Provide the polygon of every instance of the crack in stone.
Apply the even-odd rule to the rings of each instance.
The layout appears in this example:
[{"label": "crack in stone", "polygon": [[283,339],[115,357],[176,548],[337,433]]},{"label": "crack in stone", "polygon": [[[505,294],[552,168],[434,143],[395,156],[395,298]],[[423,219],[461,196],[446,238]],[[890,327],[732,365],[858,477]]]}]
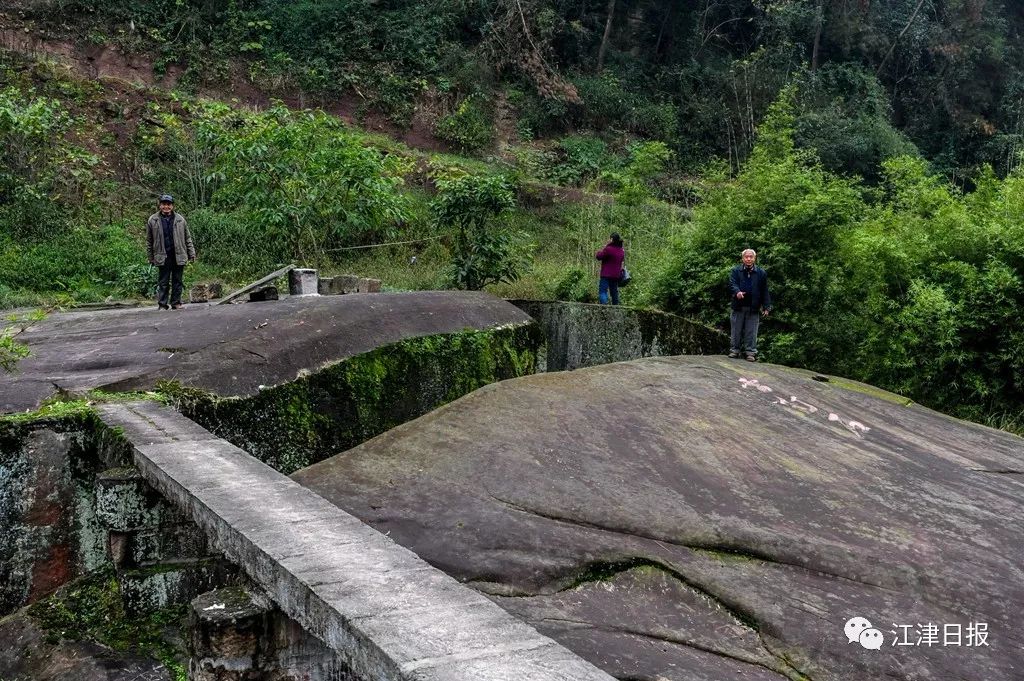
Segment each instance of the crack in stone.
[{"label": "crack in stone", "polygon": [[792,681],[803,681],[808,678],[788,662],[785,658],[775,654],[766,644],[759,630],[756,617],[751,613],[746,612],[737,604],[690,578],[681,572],[661,562],[645,558],[635,557],[628,560],[616,562],[597,562],[589,563],[577,571],[577,576],[570,585],[550,593],[521,596],[527,598],[542,595],[552,595],[573,589],[583,584],[606,580],[624,572],[640,567],[650,567],[659,570],[672,577],[686,587],[704,597],[724,611],[738,624],[745,627],[757,636],[761,646],[771,657],[784,666],[781,670],[773,670],[784,674]]},{"label": "crack in stone", "polygon": [[758,659],[730,653],[686,639],[647,632],[625,627],[603,626],[588,622],[566,618],[545,617],[535,621],[546,622],[562,622],[579,625],[598,631],[613,633],[620,633],[691,648],[706,653],[711,654],[745,664],[759,667],[786,677],[792,681],[804,681],[807,677],[800,675],[795,677],[789,673],[790,669],[787,661],[778,657],[759,639],[762,646],[768,655],[779,662],[782,668],[775,668]]},{"label": "crack in stone", "polygon": [[267,358],[263,355],[246,347],[241,347],[241,349],[264,360],[265,361],[267,361]]},{"label": "crack in stone", "polygon": [[1024,470],[1010,469],[997,469],[975,468],[970,468],[971,471],[995,474],[1024,475]]},{"label": "crack in stone", "polygon": [[[813,681],[811,677],[794,665],[785,655],[777,653],[767,644],[758,628],[756,615],[747,612],[739,605],[688,577],[681,572],[659,561],[646,558],[634,557],[630,560],[615,562],[592,562],[577,571],[578,577],[568,586],[548,593],[526,594],[520,597],[530,597],[560,593],[592,581],[599,581],[637,567],[652,567],[668,574],[687,587],[707,598],[721,608],[739,623],[753,631],[765,651],[783,667],[780,672],[792,681]],[[488,495],[495,501],[513,510],[553,521],[562,522],[587,528],[639,537],[667,543],[694,551],[711,551],[754,558],[766,562],[780,564],[859,583],[876,588],[884,588],[877,585],[803,566],[756,555],[752,552],[744,553],[729,549],[723,550],[717,546],[693,545],[612,529],[591,523],[547,515],[522,507],[497,497],[488,491]],[[597,579],[579,579],[584,575],[594,573],[595,569],[601,571],[601,577]],[[561,579],[554,582],[565,582]]]},{"label": "crack in stone", "polygon": [[758,637],[763,648],[775,659],[784,665],[789,672],[787,675],[792,681],[813,681],[812,677],[792,663],[786,655],[778,652],[768,645],[759,631]]},{"label": "crack in stone", "polygon": [[813,567],[782,559],[769,553],[748,547],[741,547],[725,542],[682,542],[649,534],[635,532],[541,512],[526,508],[498,497],[488,491],[488,497],[512,510],[544,519],[590,529],[620,534],[672,545],[698,552],[720,553],[795,568],[833,578],[848,581],[878,589],[892,591],[893,589],[871,582]]}]

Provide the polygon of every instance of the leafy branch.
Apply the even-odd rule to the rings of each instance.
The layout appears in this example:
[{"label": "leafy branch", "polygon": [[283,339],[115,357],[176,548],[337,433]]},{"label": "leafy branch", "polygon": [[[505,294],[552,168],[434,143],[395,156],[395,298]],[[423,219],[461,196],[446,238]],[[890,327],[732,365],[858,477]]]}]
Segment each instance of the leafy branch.
[{"label": "leafy branch", "polygon": [[61,303],[54,303],[47,307],[34,310],[20,314],[9,315],[6,320],[12,324],[0,331],[0,369],[9,373],[14,371],[18,362],[31,354],[29,347],[25,344],[17,341],[16,337],[23,333],[61,307]]}]

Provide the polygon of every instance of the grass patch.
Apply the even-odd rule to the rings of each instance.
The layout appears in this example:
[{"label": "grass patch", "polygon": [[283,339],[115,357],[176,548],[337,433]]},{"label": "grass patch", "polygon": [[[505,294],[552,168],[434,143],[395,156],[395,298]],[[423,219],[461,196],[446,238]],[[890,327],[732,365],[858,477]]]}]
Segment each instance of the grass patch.
[{"label": "grass patch", "polygon": [[91,390],[83,397],[70,399],[65,396],[55,396],[46,400],[37,410],[26,412],[0,415],[0,424],[6,423],[13,424],[25,423],[45,419],[60,419],[89,417],[94,415],[94,406],[98,404],[116,402],[126,402],[144,400],[160,401],[166,403],[169,399],[160,393],[151,391],[141,392],[110,393],[97,390]]},{"label": "grass patch", "polygon": [[[583,302],[596,302],[600,264],[594,257],[594,253],[606,244],[611,231],[620,232],[626,244],[626,265],[633,277],[632,283],[621,292],[623,303],[633,305],[645,305],[651,298],[655,276],[672,243],[691,228],[687,213],[666,204],[652,203],[634,207],[614,204],[580,203],[552,207],[542,212],[519,211],[515,216],[520,228],[533,236],[535,245],[533,269],[517,282],[490,287],[490,291],[502,297],[517,298],[553,299],[566,298]],[[568,277],[579,278],[579,284],[571,287],[560,286]]]}]

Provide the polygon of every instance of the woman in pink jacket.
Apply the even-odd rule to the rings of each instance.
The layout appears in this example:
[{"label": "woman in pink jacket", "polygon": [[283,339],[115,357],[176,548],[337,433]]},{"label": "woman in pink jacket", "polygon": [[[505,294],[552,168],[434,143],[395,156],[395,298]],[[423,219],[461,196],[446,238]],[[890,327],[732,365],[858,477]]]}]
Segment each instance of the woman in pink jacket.
[{"label": "woman in pink jacket", "polygon": [[625,256],[622,239],[618,233],[611,233],[609,242],[595,254],[596,259],[602,262],[600,275],[599,292],[599,299],[601,304],[608,304],[610,295],[612,305],[619,305],[619,283]]}]

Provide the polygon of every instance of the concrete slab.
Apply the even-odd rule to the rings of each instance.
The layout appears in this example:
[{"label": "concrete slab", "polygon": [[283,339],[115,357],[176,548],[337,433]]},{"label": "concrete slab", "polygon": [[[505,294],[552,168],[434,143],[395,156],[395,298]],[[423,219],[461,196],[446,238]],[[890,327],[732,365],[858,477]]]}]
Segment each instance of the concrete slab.
[{"label": "concrete slab", "polygon": [[54,314],[19,336],[33,354],[18,364],[17,371],[0,382],[0,413],[31,410],[57,391],[79,393],[94,389],[121,391],[153,389],[161,378],[211,391],[220,396],[252,396],[263,386],[275,386],[320,367],[406,338],[531,322],[527,315],[510,304],[482,292],[410,292],[356,296],[298,297],[252,305],[187,306],[180,311],[161,311],[151,308],[67,312]]},{"label": "concrete slab", "polygon": [[137,465],[147,481],[207,532],[219,549],[257,582],[284,612],[339,653],[358,677],[380,681],[420,679],[530,679],[534,681],[610,681],[611,677],[578,658],[475,591],[468,589],[383,535],[229,443],[202,434],[170,408],[151,402],[99,405],[101,420],[131,436]]}]

